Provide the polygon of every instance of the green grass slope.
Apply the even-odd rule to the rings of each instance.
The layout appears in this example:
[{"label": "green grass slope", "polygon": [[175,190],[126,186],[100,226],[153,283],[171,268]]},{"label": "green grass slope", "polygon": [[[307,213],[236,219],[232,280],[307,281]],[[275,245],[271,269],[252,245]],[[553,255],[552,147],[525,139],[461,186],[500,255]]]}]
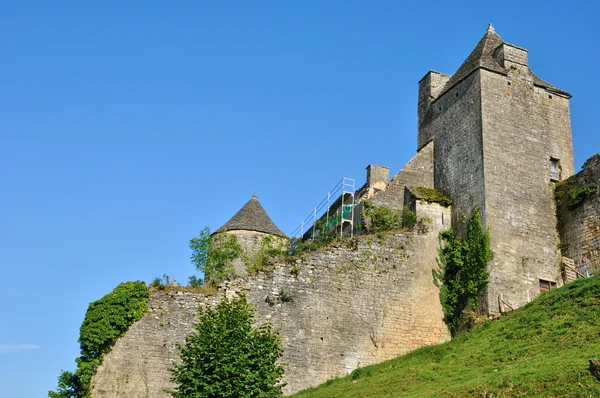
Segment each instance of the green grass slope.
[{"label": "green grass slope", "polygon": [[445,344],[420,349],[398,358],[356,370],[347,377],[329,381],[316,388],[303,391],[293,396],[299,398],[370,397],[484,397],[488,398],[511,397],[600,397],[600,383],[589,371],[589,359],[600,357],[600,276],[576,281],[561,288],[543,294],[534,301],[497,321],[488,323]]}]

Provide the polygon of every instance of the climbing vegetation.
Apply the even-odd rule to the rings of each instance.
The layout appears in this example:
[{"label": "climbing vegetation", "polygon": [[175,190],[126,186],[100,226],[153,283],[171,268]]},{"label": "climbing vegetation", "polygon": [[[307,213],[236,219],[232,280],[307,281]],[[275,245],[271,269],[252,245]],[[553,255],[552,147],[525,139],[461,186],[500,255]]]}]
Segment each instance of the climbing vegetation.
[{"label": "climbing vegetation", "polygon": [[235,274],[232,261],[241,256],[243,252],[241,247],[235,235],[225,234],[211,238],[210,228],[206,227],[200,232],[199,236],[191,239],[189,245],[192,252],[191,261],[196,267],[198,271],[204,273],[204,282],[209,285],[216,286],[223,281],[233,278]]},{"label": "climbing vegetation", "polygon": [[423,187],[417,187],[416,190],[420,197],[419,199],[425,201],[429,203],[438,203],[446,207],[452,204],[452,199],[435,189]]},{"label": "climbing vegetation", "polygon": [[477,206],[472,211],[466,223],[466,236],[458,237],[452,229],[441,232],[439,236],[440,240],[440,248],[438,252],[438,269],[433,270],[434,283],[440,288],[440,298],[444,314],[444,319],[452,334],[456,335],[472,326],[472,317],[467,316],[466,311],[475,311],[479,308],[480,297],[487,287],[489,282],[489,274],[487,268],[488,263],[493,259],[493,253],[490,248],[490,240],[489,229],[484,230],[481,223],[480,210]]},{"label": "climbing vegetation", "polygon": [[62,371],[58,378],[58,387],[56,391],[48,391],[49,398],[91,398],[91,380],[96,370],[101,363],[105,354],[109,352],[115,341],[127,331],[132,324],[141,318],[147,309],[147,303],[149,299],[149,291],[145,283],[141,281],[120,283],[111,293],[94,302],[90,303],[83,322],[80,328],[80,335],[79,340],[81,352],[81,356],[76,359],[77,367],[76,372]]},{"label": "climbing vegetation", "polygon": [[[370,220],[369,230],[376,233],[381,232],[399,229],[404,226],[403,214],[399,211],[390,208],[390,207],[383,205],[378,206],[366,201],[364,203],[364,208],[363,212],[364,216]],[[416,214],[415,219],[416,221]]]},{"label": "climbing vegetation", "polygon": [[592,183],[588,184],[582,184],[574,178],[569,179],[558,183],[555,189],[555,198],[557,202],[557,208],[560,208],[562,201],[566,202],[569,207],[572,208],[576,207],[584,201],[588,197],[597,193],[598,188],[597,185]]},{"label": "climbing vegetation", "polygon": [[273,398],[282,396],[283,365],[278,362],[282,354],[281,339],[268,322],[255,326],[255,311],[243,297],[229,302],[225,298],[214,308],[200,309],[199,320],[195,327],[195,332],[187,336],[185,346],[180,347],[181,364],[177,365],[170,369],[172,375],[171,380],[177,387],[168,392],[175,398],[210,398],[217,397],[226,398],[249,397]]},{"label": "climbing vegetation", "polygon": [[246,270],[250,273],[256,273],[260,271],[267,271],[269,270],[268,266],[277,258],[288,254],[288,250],[282,242],[282,238],[276,237],[272,235],[266,235],[262,237],[259,247],[254,254],[244,254],[244,261],[246,265]]}]

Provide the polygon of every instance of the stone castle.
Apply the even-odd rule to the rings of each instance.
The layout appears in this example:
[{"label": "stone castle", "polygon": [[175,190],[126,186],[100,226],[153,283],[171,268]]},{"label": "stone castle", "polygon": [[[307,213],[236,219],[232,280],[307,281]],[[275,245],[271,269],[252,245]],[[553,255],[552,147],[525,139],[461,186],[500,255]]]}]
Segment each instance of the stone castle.
[{"label": "stone castle", "polygon": [[[93,397],[169,397],[163,390],[170,387],[168,368],[179,359],[177,347],[193,329],[198,305],[212,305],[222,298],[243,294],[256,306],[259,315],[281,330],[284,348],[286,393],[292,393],[349,373],[356,368],[389,359],[422,346],[441,343],[449,339],[431,270],[436,266],[439,232],[452,226],[460,232],[462,216],[479,207],[484,225],[489,228],[494,259],[489,265],[490,283],[481,311],[488,313],[499,313],[522,306],[547,289],[555,288],[575,277],[598,272],[600,255],[600,198],[594,184],[600,182],[600,155],[591,158],[575,177],[569,109],[570,94],[539,78],[528,66],[527,50],[504,42],[490,25],[482,39],[453,76],[431,71],[419,81],[418,106],[418,146],[416,155],[390,181],[388,167],[368,165],[366,184],[352,193],[352,217],[345,226],[342,218],[339,231],[355,233],[355,237],[289,262],[274,263],[270,272],[248,273],[242,261],[234,262],[236,278],[221,285],[215,297],[181,291],[153,292],[148,313],[118,340],[94,376]],[[246,205],[213,235],[214,240],[232,233],[250,254],[256,252],[265,236],[272,236],[277,245],[285,244],[286,235],[274,224],[254,195]],[[419,229],[376,235],[362,234],[352,229],[369,221],[362,216],[365,201],[399,210],[408,206],[421,218],[429,221]],[[561,200],[557,209],[554,190],[558,184],[565,190],[584,186],[589,188],[577,203]],[[423,197],[423,188],[440,192],[452,198],[453,206]],[[344,194],[331,207],[332,212],[345,209]],[[565,191],[565,199],[577,191]]]}]

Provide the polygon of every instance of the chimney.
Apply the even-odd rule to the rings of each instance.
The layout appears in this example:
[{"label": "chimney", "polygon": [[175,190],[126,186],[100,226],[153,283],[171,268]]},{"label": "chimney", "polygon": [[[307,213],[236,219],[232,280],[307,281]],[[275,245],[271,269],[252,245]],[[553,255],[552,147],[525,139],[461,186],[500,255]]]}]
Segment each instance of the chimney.
[{"label": "chimney", "polygon": [[528,71],[528,50],[509,44],[503,43],[494,50],[494,54],[495,59],[499,62],[501,66],[507,69],[511,68],[526,71]]},{"label": "chimney", "polygon": [[419,82],[418,111],[418,125],[420,126],[425,115],[430,105],[441,93],[451,76],[434,71],[429,71]]},{"label": "chimney", "polygon": [[376,190],[385,190],[387,186],[389,178],[389,173],[390,169],[388,167],[369,164],[366,169],[367,171],[367,184],[368,188]]}]

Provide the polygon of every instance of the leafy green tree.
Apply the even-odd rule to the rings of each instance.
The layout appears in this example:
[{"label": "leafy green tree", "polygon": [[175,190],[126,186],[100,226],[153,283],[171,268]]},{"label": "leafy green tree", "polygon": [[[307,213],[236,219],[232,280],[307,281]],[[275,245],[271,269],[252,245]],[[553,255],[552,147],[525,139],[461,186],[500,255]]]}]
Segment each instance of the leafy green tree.
[{"label": "leafy green tree", "polygon": [[76,359],[77,367],[76,372],[62,371],[58,378],[58,386],[57,391],[48,391],[49,398],[86,398],[91,396],[91,380],[97,368],[101,363],[104,355],[109,352],[112,345],[117,339],[125,333],[132,324],[141,318],[147,309],[147,304],[149,297],[149,292],[145,283],[141,281],[120,283],[113,291],[100,299],[90,304],[81,327],[79,340],[81,352],[81,356]]},{"label": "leafy green tree", "polygon": [[180,348],[181,364],[170,369],[172,376],[171,381],[178,386],[169,392],[174,398],[250,398],[257,397],[266,398],[281,397],[283,385],[280,381],[283,375],[283,365],[277,362],[282,354],[280,337],[267,321],[256,328],[254,309],[242,298],[229,302],[224,299],[214,308],[201,309],[195,332],[187,336],[185,346]]},{"label": "leafy green tree", "polygon": [[78,376],[73,372],[62,370],[58,378],[58,386],[57,391],[49,391],[48,395],[51,398],[77,398],[82,396],[81,391],[81,387]]},{"label": "leafy green tree", "polygon": [[490,248],[490,240],[489,229],[485,230],[482,227],[479,208],[474,208],[467,222],[467,230],[464,238],[457,237],[453,229],[448,230],[440,233],[440,246],[438,258],[438,270],[433,270],[434,281],[440,290],[440,298],[444,314],[444,318],[453,336],[470,327],[470,318],[465,315],[466,310],[476,311],[479,307],[480,297],[487,287],[489,282],[489,273],[486,266],[493,258],[493,253]]},{"label": "leafy green tree", "polygon": [[198,271],[204,273],[204,280],[206,284],[215,286],[225,280],[233,278],[235,274],[232,261],[242,255],[242,249],[238,242],[235,235],[227,234],[219,234],[220,236],[211,237],[209,226],[200,232],[199,236],[191,239],[189,246],[192,251],[191,261],[196,267]]}]

